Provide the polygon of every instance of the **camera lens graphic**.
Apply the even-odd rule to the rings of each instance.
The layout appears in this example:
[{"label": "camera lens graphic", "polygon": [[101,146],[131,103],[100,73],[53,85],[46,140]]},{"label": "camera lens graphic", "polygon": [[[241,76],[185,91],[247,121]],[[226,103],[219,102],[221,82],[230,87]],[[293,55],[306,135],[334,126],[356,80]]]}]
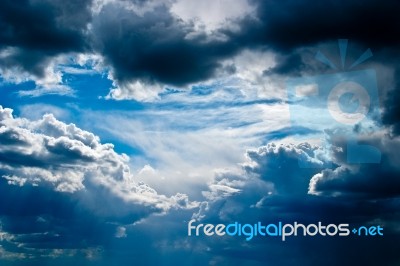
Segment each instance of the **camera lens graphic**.
[{"label": "camera lens graphic", "polygon": [[[353,125],[359,122],[364,119],[369,110],[370,106],[370,98],[368,93],[364,87],[359,84],[355,82],[349,81],[338,83],[333,89],[332,89],[328,97],[327,102],[329,112],[334,119],[340,123],[348,125]],[[357,105],[356,111],[352,112],[344,111],[340,104],[340,99],[347,94],[352,96],[348,104]]]}]

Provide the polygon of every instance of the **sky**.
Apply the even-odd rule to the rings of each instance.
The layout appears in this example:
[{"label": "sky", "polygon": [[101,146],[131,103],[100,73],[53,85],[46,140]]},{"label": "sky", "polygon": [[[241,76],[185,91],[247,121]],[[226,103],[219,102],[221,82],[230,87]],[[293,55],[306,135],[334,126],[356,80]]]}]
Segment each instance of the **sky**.
[{"label": "sky", "polygon": [[[400,240],[400,104],[400,3],[394,0],[338,1],[285,0],[281,1],[239,0],[198,1],[190,0],[1,0],[0,9],[0,265],[351,265],[400,265],[400,256],[396,245]],[[188,224],[191,219],[197,224],[264,223],[300,223],[350,224],[351,228],[362,226],[382,226],[384,236],[298,236],[283,241],[279,238],[257,236],[248,242],[244,236],[188,236]]]}]

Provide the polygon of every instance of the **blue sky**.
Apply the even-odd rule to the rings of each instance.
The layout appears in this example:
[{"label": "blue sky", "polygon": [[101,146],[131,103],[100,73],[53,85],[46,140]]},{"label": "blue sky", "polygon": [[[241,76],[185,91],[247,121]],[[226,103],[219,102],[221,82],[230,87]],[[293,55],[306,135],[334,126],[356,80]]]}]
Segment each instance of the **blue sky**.
[{"label": "blue sky", "polygon": [[[98,0],[72,1],[23,0],[0,2],[0,265],[211,265],[398,265],[400,258],[394,244],[400,240],[399,222],[400,172],[398,150],[400,146],[399,129],[399,4],[394,1],[326,1],[323,5],[307,0],[272,2],[239,0],[235,1],[140,1]],[[293,237],[282,243],[281,239],[257,237],[248,242],[244,237],[188,236],[186,227],[192,218],[198,223],[294,223],[349,223],[352,227],[378,225],[384,227],[384,236],[368,237]]]}]

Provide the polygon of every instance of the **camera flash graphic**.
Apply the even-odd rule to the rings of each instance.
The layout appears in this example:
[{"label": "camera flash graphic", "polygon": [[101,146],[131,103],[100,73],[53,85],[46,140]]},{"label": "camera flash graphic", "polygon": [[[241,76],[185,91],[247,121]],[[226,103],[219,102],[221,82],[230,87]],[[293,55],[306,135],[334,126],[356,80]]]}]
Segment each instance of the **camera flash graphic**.
[{"label": "camera flash graphic", "polygon": [[[297,135],[293,136],[303,142],[308,142],[312,139],[320,138],[319,146],[325,150],[329,157],[332,150],[333,141],[345,141],[344,152],[346,153],[347,163],[353,164],[357,163],[380,163],[381,153],[377,148],[364,142],[365,138],[362,132],[355,130],[355,126],[362,125],[378,128],[380,116],[379,99],[375,69],[350,70],[372,57],[372,50],[368,49],[352,63],[347,71],[311,76],[289,78],[286,82],[288,93],[290,116],[292,125],[310,128],[314,132],[320,132],[305,136]],[[336,65],[322,53],[318,52],[314,58],[333,69],[345,69],[346,61],[348,40],[338,40],[341,66]],[[301,159],[298,164],[302,168],[315,167],[301,164]]]}]

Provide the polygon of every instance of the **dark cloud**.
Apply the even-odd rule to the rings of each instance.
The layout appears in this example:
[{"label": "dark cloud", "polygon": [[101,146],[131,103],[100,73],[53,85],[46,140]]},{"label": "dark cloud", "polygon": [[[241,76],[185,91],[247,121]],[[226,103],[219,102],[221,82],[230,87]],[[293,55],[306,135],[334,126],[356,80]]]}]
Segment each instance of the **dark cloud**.
[{"label": "dark cloud", "polygon": [[56,192],[48,187],[22,186],[10,186],[5,179],[0,180],[1,199],[3,203],[0,209],[1,221],[1,231],[12,237],[11,238],[3,237],[1,242],[3,246],[17,254],[17,253],[37,255],[41,252],[40,249],[71,248],[85,248],[100,245],[107,238],[113,237],[114,232],[116,225],[104,223],[104,220],[94,214],[78,201],[78,197]]},{"label": "dark cloud", "polygon": [[150,83],[156,81],[168,84],[180,86],[193,82],[205,80],[213,75],[216,68],[220,66],[219,60],[231,55],[239,49],[235,45],[223,42],[215,41],[208,42],[202,38],[190,39],[186,37],[190,32],[190,28],[182,24],[177,18],[173,17],[165,6],[158,7],[153,10],[142,15],[111,5],[106,5],[93,23],[93,36],[96,46],[114,68],[115,78],[121,82],[133,79],[140,79]]},{"label": "dark cloud", "polygon": [[0,3],[0,48],[13,48],[9,52],[10,54],[1,60],[1,66],[5,68],[14,67],[20,67],[27,72],[39,76],[43,76],[43,71],[46,65],[46,61],[57,54],[76,51],[83,51],[86,45],[85,34],[85,28],[91,17],[90,10],[91,1],[70,1],[66,2],[62,1],[31,1],[25,0],[11,1],[7,0]]},{"label": "dark cloud", "polygon": [[400,9],[400,4],[396,1],[387,1],[384,3],[376,0],[362,1],[327,1],[316,3],[313,1],[303,1],[288,0],[279,2],[265,1],[257,2],[258,6],[258,16],[260,21],[257,28],[257,22],[248,22],[249,26],[254,25],[256,31],[249,31],[244,27],[244,31],[258,36],[260,42],[264,42],[275,49],[287,52],[295,48],[312,45],[341,38],[346,38],[372,46],[374,48],[383,48],[389,46],[396,46],[399,42],[399,29],[400,21],[397,14]]},{"label": "dark cloud", "polygon": [[[229,223],[235,221],[250,223],[258,221],[265,223],[289,222],[315,223],[319,221],[326,223],[348,223],[352,226],[379,224],[384,227],[384,237],[369,239],[352,236],[344,238],[304,238],[300,237],[291,239],[283,243],[279,240],[273,238],[257,237],[248,242],[239,237],[219,239],[201,239],[210,249],[213,259],[221,261],[222,265],[228,265],[234,261],[245,264],[250,260],[257,266],[268,261],[276,265],[291,265],[295,263],[301,265],[353,265],[359,263],[372,264],[396,265],[400,258],[391,243],[400,239],[397,227],[399,216],[399,202],[398,191],[398,163],[386,157],[381,165],[371,164],[343,172],[341,182],[334,182],[332,177],[325,176],[326,183],[321,182],[319,188],[326,189],[324,197],[307,194],[306,183],[311,180],[310,186],[313,186],[313,173],[321,172],[321,169],[301,169],[296,160],[307,161],[316,156],[307,144],[279,146],[270,144],[255,151],[250,151],[248,156],[251,160],[244,165],[242,174],[227,172],[216,177],[214,183],[210,184],[210,190],[214,196],[209,198],[207,208],[203,208],[198,216],[205,223]],[[386,149],[397,150],[397,144],[387,142]],[[341,167],[333,164],[333,170],[323,170],[322,172],[340,171]],[[346,163],[337,155],[336,163],[341,165]],[[297,192],[288,185],[297,184]],[[219,196],[215,198],[216,193],[215,186],[219,188]],[[309,157],[303,155],[306,150]],[[230,249],[221,249],[221,245]],[[283,254],[291,254],[289,258]],[[384,149],[385,154],[391,155]]]},{"label": "dark cloud", "polygon": [[398,135],[400,134],[400,105],[398,104],[400,100],[400,68],[397,64],[397,67],[395,73],[395,79],[396,77],[395,83],[393,88],[388,92],[386,101],[384,102],[383,111],[384,109],[382,120],[383,123],[390,126],[393,134]]},{"label": "dark cloud", "polygon": [[300,54],[292,54],[288,56],[281,56],[281,57],[277,59],[278,64],[271,69],[267,70],[266,70],[262,73],[265,75],[273,74],[284,75],[288,73],[294,74],[295,72],[295,75],[301,75],[301,72],[304,71],[307,66],[303,61]]},{"label": "dark cloud", "polygon": [[[251,164],[245,166],[245,170],[250,173],[258,174],[261,179],[273,183],[278,194],[301,194],[306,193],[310,176],[317,173],[319,168],[327,167],[327,161],[323,152],[317,146],[313,146],[306,143],[298,145],[276,145],[272,143],[262,147],[257,150],[252,150],[247,152],[248,156],[255,165]],[[301,164],[308,167],[302,169]]]},{"label": "dark cloud", "polygon": [[[265,72],[267,74],[294,75],[325,73],[328,69],[318,62],[314,63],[310,62],[308,51],[300,48],[312,48],[314,51],[313,55],[322,47],[329,43],[334,43],[338,39],[349,39],[349,44],[360,48],[348,51],[348,62],[353,62],[367,47],[372,49],[374,56],[373,61],[386,66],[395,70],[395,84],[389,87],[380,87],[382,97],[388,92],[387,100],[383,102],[384,117],[383,122],[389,126],[393,125],[393,133],[398,134],[400,115],[398,108],[399,90],[398,86],[400,78],[398,68],[400,36],[400,20],[398,16],[400,5],[399,1],[385,1],[385,3],[376,0],[360,1],[326,1],[319,3],[311,1],[296,1],[288,0],[277,3],[270,1],[257,2],[259,8],[257,9],[259,21],[249,19],[244,23],[242,41],[243,45],[258,44],[264,44],[281,54],[275,67]],[[327,56],[335,63],[339,63],[339,52],[337,47],[331,47],[331,53]]]},{"label": "dark cloud", "polygon": [[346,161],[348,151],[347,144],[344,139],[333,141],[334,160],[342,166],[334,169],[327,169],[316,175],[310,181],[310,185],[309,192],[314,194],[327,195],[336,195],[343,194],[352,197],[362,197],[370,199],[381,198],[394,198],[400,196],[400,180],[399,156],[396,154],[400,146],[399,137],[393,138],[385,134],[381,133],[368,136],[360,137],[359,143],[363,145],[369,145],[378,149],[381,154],[381,159],[380,163],[354,164],[348,164]]},{"label": "dark cloud", "polygon": [[102,53],[114,67],[116,78],[120,80],[136,78],[152,81],[159,81],[177,86],[210,78],[214,74],[220,60],[236,53],[245,48],[258,47],[268,47],[276,51],[291,55],[281,57],[274,71],[281,74],[300,70],[307,67],[297,53],[290,54],[296,49],[342,38],[346,38],[378,48],[393,46],[399,41],[399,21],[397,16],[400,6],[395,0],[383,4],[377,0],[359,2],[338,1],[330,1],[322,3],[315,3],[311,1],[285,1],[277,3],[261,1],[251,2],[257,7],[257,18],[249,17],[239,21],[240,31],[218,30],[228,39],[224,41],[214,40],[205,41],[206,36],[191,39],[186,37],[193,30],[190,25],[185,25],[170,14],[166,6],[161,6],[143,15],[138,15],[132,12],[124,11],[121,7],[110,5],[104,6],[99,16],[95,19],[94,38]]},{"label": "dark cloud", "polygon": [[[213,77],[221,66],[221,60],[232,56],[246,48],[267,47],[282,54],[277,66],[271,72],[281,74],[297,72],[307,69],[307,65],[295,49],[312,46],[341,38],[346,38],[374,49],[394,47],[399,43],[399,33],[400,23],[397,15],[400,8],[398,1],[388,1],[384,3],[375,0],[363,1],[326,1],[322,3],[289,0],[276,3],[269,1],[250,1],[256,8],[256,15],[238,19],[234,23],[238,25],[237,29],[222,28],[213,33],[224,37],[216,40],[204,33],[190,36],[195,30],[190,23],[185,23],[170,12],[168,4],[155,4],[153,8],[141,13],[126,9],[127,4],[140,8],[145,3],[139,2],[110,3],[100,7],[99,13],[93,16],[90,9],[91,1],[68,1],[32,1],[2,1],[0,8],[0,44],[3,48],[14,47],[13,54],[1,60],[4,66],[20,65],[27,71],[38,75],[42,74],[48,58],[57,54],[72,51],[90,51],[102,54],[113,70],[114,78],[120,83],[138,79],[148,83],[158,82],[178,86],[200,81]],[[236,69],[232,65],[228,71]],[[86,26],[91,23],[90,31]]]}]

